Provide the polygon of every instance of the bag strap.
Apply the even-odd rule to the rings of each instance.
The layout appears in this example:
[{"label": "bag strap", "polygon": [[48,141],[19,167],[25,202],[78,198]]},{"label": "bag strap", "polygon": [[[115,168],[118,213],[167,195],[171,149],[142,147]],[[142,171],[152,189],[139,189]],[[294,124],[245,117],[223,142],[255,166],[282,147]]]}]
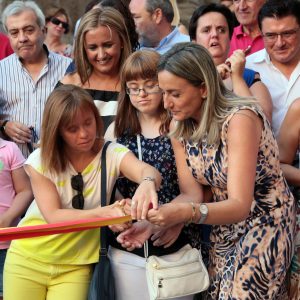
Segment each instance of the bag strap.
[{"label": "bag strap", "polygon": [[137,142],[138,152],[138,156],[139,160],[143,161],[142,157],[141,142],[140,136],[141,135],[137,134]]},{"label": "bag strap", "polygon": [[[139,160],[143,161],[142,156],[141,141],[140,136],[141,135],[137,134],[137,142],[138,152],[138,156]],[[147,260],[148,256],[148,241],[147,239],[144,243],[143,248],[144,246],[144,256]]]},{"label": "bag strap", "polygon": [[[107,205],[106,201],[107,197],[106,192],[107,173],[106,166],[106,152],[108,147],[111,142],[112,141],[109,141],[104,144],[102,151],[101,158],[101,206],[103,207]],[[107,256],[107,247],[108,249],[107,242],[107,234],[108,236],[107,230],[107,226],[103,227],[101,227],[100,232],[100,251],[99,255],[101,260],[101,256]]]}]

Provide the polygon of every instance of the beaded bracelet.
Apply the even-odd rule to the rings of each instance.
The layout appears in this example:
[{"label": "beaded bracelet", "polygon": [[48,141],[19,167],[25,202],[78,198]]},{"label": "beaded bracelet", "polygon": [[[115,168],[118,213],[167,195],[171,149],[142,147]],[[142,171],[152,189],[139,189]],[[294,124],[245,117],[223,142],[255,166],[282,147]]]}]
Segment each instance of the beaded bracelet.
[{"label": "beaded bracelet", "polygon": [[188,202],[191,204],[192,208],[192,214],[190,219],[184,224],[187,226],[191,224],[192,223],[193,223],[196,213],[196,208],[194,202]]},{"label": "beaded bracelet", "polygon": [[144,181],[151,181],[155,183],[155,178],[154,177],[146,176],[148,177],[144,177],[143,180]]}]

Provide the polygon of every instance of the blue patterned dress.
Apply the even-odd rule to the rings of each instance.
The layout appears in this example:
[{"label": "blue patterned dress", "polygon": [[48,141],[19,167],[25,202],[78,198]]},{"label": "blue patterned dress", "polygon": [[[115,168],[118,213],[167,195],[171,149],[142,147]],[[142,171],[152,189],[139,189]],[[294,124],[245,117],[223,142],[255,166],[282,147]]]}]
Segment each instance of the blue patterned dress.
[{"label": "blue patterned dress", "polygon": [[[146,138],[141,134],[141,140],[142,160],[156,168],[161,174],[163,178],[160,190],[158,192],[159,205],[167,203],[173,200],[179,193],[178,180],[173,150],[171,142],[169,138],[164,136],[160,136],[153,138]],[[117,187],[124,197],[125,196],[132,197],[138,185],[125,178],[117,179]],[[125,146],[133,152],[138,157],[137,136],[127,136],[125,135],[117,139],[117,142]]]},{"label": "blue patterned dress", "polygon": [[[176,166],[173,149],[170,139],[165,136],[160,136],[153,138],[146,138],[141,134],[141,145],[143,161],[158,169],[163,178],[160,190],[158,192],[159,205],[167,203],[173,200],[180,193],[178,184],[178,180]],[[149,239],[149,255],[164,255],[172,253],[178,250],[187,243],[199,249],[203,240],[203,226],[194,224],[190,224],[189,226],[185,226],[175,243],[171,246],[167,248],[153,246],[151,241]],[[132,198],[137,187],[136,183],[132,182],[126,178],[119,178],[116,185],[118,189],[124,197]],[[138,157],[137,137],[133,136],[123,135],[122,137],[117,139],[118,143],[122,144],[128,148]],[[204,261],[208,256],[207,242],[201,248]],[[111,237],[111,244],[115,247],[123,250],[125,249],[120,247],[119,243],[115,242],[113,237]],[[132,252],[140,256],[144,256],[143,249],[136,249]]]}]

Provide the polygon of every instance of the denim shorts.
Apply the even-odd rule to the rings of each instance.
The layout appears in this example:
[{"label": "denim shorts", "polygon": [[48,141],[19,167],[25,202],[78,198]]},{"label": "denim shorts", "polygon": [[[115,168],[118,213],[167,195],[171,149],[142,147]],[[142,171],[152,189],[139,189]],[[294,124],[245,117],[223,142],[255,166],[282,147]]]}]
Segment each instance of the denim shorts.
[{"label": "denim shorts", "polygon": [[5,261],[7,250],[8,249],[0,249],[0,296],[4,295],[3,294],[3,269]]}]

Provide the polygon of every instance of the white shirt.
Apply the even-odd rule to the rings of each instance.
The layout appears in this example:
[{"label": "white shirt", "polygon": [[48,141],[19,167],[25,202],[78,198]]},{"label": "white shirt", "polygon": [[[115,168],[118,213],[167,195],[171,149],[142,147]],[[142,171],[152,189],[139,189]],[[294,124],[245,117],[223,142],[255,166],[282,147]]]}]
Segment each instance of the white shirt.
[{"label": "white shirt", "polygon": [[[40,130],[44,106],[49,95],[53,90],[58,81],[63,77],[67,68],[71,61],[71,59],[52,52],[48,52],[47,48],[45,47],[48,57],[48,61],[40,72],[38,79],[34,81],[15,53],[0,61],[0,119],[20,122],[28,126],[33,126],[39,139],[40,136]],[[17,144],[26,158],[29,154],[26,144]]]},{"label": "white shirt", "polygon": [[277,68],[273,65],[267,52],[265,49],[263,49],[251,55],[246,58],[246,67],[254,70],[259,72],[262,81],[268,88],[272,98],[273,108],[272,123],[272,127],[276,137],[278,136],[279,130],[289,107],[295,99],[300,97],[300,61],[292,73],[289,79]]}]

